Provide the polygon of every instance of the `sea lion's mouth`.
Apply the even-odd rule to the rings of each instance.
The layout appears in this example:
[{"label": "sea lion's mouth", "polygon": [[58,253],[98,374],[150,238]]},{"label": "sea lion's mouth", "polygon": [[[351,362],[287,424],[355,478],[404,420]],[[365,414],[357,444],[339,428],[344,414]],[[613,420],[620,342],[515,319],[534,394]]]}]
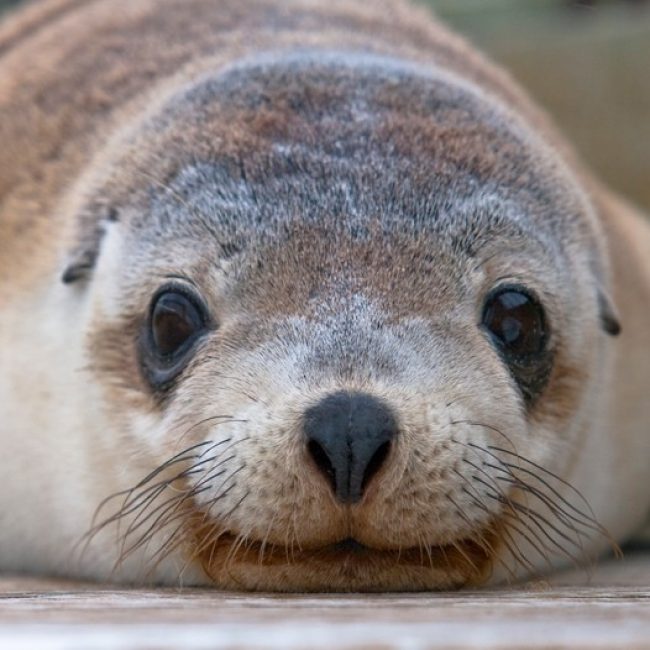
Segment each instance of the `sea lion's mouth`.
[{"label": "sea lion's mouth", "polygon": [[346,559],[353,561],[373,563],[387,561],[397,564],[411,564],[427,566],[444,564],[448,562],[450,555],[463,549],[464,546],[469,545],[469,541],[458,542],[454,545],[442,545],[431,547],[423,545],[419,547],[389,548],[377,548],[366,545],[353,538],[345,538],[340,541],[317,548],[307,549],[300,552],[300,558],[324,561],[334,561]]},{"label": "sea lion's mouth", "polygon": [[[374,548],[350,537],[318,547],[301,548],[296,544],[292,547],[249,540],[244,541],[238,536],[227,532],[208,544],[204,538],[199,558],[205,571],[218,585],[233,579],[241,587],[248,588],[254,579],[254,588],[277,589],[277,575],[282,577],[281,590],[370,591],[391,589],[402,590],[446,588],[481,583],[488,577],[492,563],[490,543],[484,534],[474,539],[464,539],[441,545],[398,548]],[[267,576],[275,576],[267,582]]]},{"label": "sea lion's mouth", "polygon": [[335,550],[347,551],[353,554],[356,553],[362,553],[371,550],[370,548],[359,542],[353,538],[347,538],[343,540],[334,544],[330,545]]},{"label": "sea lion's mouth", "polygon": [[[451,544],[428,546],[396,548],[377,548],[366,545],[353,538],[346,538],[340,541],[319,547],[301,548],[297,545],[290,547],[254,542],[245,543],[236,553],[237,561],[244,562],[252,561],[264,565],[274,564],[278,562],[292,564],[309,561],[316,562],[332,562],[348,560],[364,563],[388,562],[396,564],[408,564],[428,567],[432,566],[443,567],[463,560],[468,564],[475,563],[478,558],[487,556],[486,549],[473,540],[460,540]],[[218,543],[222,542],[232,547],[238,540],[233,534],[226,534]]]}]

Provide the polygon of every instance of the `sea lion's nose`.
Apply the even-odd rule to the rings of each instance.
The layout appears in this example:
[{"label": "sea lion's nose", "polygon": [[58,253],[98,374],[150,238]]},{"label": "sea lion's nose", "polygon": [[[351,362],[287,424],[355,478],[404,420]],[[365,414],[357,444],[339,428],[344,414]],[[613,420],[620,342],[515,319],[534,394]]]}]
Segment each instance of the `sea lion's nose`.
[{"label": "sea lion's nose", "polygon": [[306,411],[304,425],[309,453],[320,471],[328,480],[338,500],[344,503],[355,503],[360,500],[369,482],[385,462],[390,450],[391,443],[397,432],[397,422],[390,409],[382,401],[367,394],[341,391],[330,395]]}]

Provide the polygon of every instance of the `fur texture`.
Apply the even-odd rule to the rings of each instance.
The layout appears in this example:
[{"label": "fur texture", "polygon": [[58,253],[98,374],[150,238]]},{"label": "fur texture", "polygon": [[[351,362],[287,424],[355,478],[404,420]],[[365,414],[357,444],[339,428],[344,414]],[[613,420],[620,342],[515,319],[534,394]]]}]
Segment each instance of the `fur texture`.
[{"label": "fur texture", "polygon": [[[137,582],[212,584],[220,587],[281,590],[405,590],[455,587],[538,574],[570,562],[586,564],[640,526],[650,503],[646,474],[650,459],[647,304],[650,300],[650,230],[633,209],[600,188],[541,114],[508,78],[423,12],[401,2],[246,0],[43,0],[15,14],[0,28],[0,349],[0,434],[4,483],[0,496],[0,567],[8,569]],[[327,395],[342,390],[368,392],[391,406],[400,433],[360,504],[338,503],[305,450],[304,411]],[[486,294],[503,283],[523,284],[541,298],[551,323],[548,365],[533,396],[523,396],[480,324]],[[198,292],[207,305],[212,325],[181,374],[163,390],[154,390],[142,368],[141,348],[152,296],[166,284]],[[610,337],[621,319],[622,336]]]}]

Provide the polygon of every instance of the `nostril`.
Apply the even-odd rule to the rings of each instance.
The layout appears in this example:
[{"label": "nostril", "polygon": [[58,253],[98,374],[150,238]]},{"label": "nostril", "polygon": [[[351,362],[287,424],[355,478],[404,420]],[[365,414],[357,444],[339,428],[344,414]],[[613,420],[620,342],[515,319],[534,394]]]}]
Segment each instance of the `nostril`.
[{"label": "nostril", "polygon": [[334,491],[336,491],[336,477],[334,468],[327,453],[319,443],[314,440],[310,440],[307,445],[308,451],[317,466],[330,482]]},{"label": "nostril", "polygon": [[372,478],[380,469],[386,460],[391,448],[391,441],[386,441],[378,447],[376,451],[371,458],[366,468],[363,476],[361,488],[363,493]]},{"label": "nostril", "polygon": [[391,447],[391,441],[397,434],[397,422],[390,408],[381,400],[363,393],[340,391],[326,397],[306,410],[303,424],[308,452],[322,476],[328,481],[335,496],[340,502],[350,504],[359,502],[363,498],[364,489],[387,460]]}]

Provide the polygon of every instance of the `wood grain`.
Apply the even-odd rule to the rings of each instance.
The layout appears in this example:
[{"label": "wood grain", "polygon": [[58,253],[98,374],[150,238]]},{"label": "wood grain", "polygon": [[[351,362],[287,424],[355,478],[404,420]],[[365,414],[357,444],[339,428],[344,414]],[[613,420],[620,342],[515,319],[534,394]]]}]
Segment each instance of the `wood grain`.
[{"label": "wood grain", "polygon": [[582,571],[561,574],[549,580],[500,590],[430,594],[368,595],[277,595],[221,593],[208,590],[135,590],[23,577],[0,577],[0,649],[48,649],[251,648],[312,649],[423,648],[650,648],[650,552],[634,554],[621,562],[606,562],[589,573]]}]

